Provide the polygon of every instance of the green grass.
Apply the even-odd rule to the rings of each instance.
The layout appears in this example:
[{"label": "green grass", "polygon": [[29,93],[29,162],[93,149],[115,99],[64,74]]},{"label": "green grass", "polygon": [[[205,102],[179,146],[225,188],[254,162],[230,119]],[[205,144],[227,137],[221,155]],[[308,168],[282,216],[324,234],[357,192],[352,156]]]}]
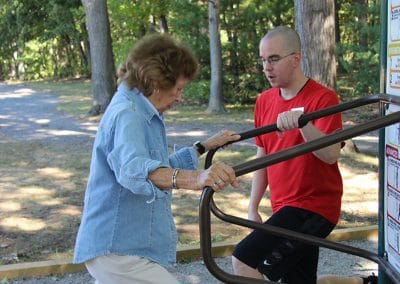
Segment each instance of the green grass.
[{"label": "green grass", "polygon": [[0,265],[10,263],[1,256],[6,256],[16,253],[20,262],[53,258],[62,252],[68,255],[73,245],[77,227],[80,221],[80,214],[83,201],[83,192],[86,184],[90,154],[90,144],[82,145],[46,144],[36,141],[30,142],[0,142],[0,149],[0,197],[0,204],[9,204],[0,211],[0,219],[4,222],[2,228],[5,236],[11,241],[9,246],[2,248],[0,255]]},{"label": "green grass", "polygon": [[76,79],[78,80],[62,80],[54,81],[56,80],[34,81],[25,83],[26,86],[38,91],[48,92],[54,95],[58,96],[61,103],[57,106],[57,110],[68,114],[73,116],[77,118],[85,116],[89,111],[91,107],[92,102],[91,91],[91,84],[89,80]]},{"label": "green grass", "polygon": [[165,119],[166,123],[193,123],[193,120],[195,120],[197,124],[203,125],[210,124],[223,124],[227,125],[241,123],[247,123],[252,124],[253,120],[252,116],[253,112],[253,106],[247,105],[243,106],[233,105],[225,105],[226,111],[221,113],[206,113],[206,107],[202,106],[191,106],[185,105],[185,101],[183,104],[178,106],[174,109],[166,112]]}]

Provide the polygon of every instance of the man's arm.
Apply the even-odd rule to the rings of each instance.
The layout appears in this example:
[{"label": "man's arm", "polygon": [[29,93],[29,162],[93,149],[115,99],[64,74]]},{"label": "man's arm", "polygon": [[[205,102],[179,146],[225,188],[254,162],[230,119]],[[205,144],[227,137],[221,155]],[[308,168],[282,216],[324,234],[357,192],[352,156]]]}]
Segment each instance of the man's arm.
[{"label": "man's arm", "polygon": [[[336,144],[331,145],[313,152],[314,155],[321,160],[329,164],[332,164],[336,162],[339,158],[340,154],[341,144],[340,143],[336,143]],[[311,123],[309,121],[304,127],[300,129],[300,131],[305,141],[309,141],[325,136],[327,136],[317,128]]]},{"label": "man's arm", "polygon": [[[299,110],[294,110],[290,111],[286,111],[279,114],[277,120],[277,126],[280,131],[285,131],[293,129],[298,127],[298,121],[303,112]],[[337,143],[315,151],[312,153],[319,159],[326,163],[331,164],[335,163],[338,159],[340,155],[341,144]],[[317,128],[309,121],[305,126],[300,129],[301,134],[303,139],[307,142],[327,135],[321,131]]]},{"label": "man's arm", "polygon": [[[268,185],[268,179],[266,173],[266,169],[262,168],[254,172],[253,175],[252,186],[248,211],[248,219],[257,222],[262,223],[262,219],[259,213],[259,205],[263,197],[265,192]],[[265,156],[264,148],[260,147],[257,147],[256,159]]]}]

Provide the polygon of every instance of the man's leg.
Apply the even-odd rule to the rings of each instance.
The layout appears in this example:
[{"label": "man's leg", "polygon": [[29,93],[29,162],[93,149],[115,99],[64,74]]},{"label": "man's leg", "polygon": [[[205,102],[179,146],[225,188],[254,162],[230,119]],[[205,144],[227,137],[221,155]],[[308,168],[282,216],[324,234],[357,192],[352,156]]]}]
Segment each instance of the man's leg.
[{"label": "man's leg", "polygon": [[318,277],[317,284],[363,284],[363,279],[360,277],[355,276],[353,277],[347,276],[327,275],[323,275],[325,276]]},{"label": "man's leg", "polygon": [[[235,274],[245,276],[256,278],[263,278],[263,276],[259,269],[260,265],[264,263],[268,255],[271,255],[277,247],[280,247],[285,240],[284,238],[265,233],[257,229],[253,231],[237,245],[233,253],[232,262],[233,270]],[[293,221],[297,213],[292,212],[290,208],[285,207],[272,215],[265,223],[269,225],[286,228],[294,230],[298,229],[304,224]],[[275,276],[270,274],[265,274],[269,279],[275,281]],[[271,270],[275,273],[276,264],[271,264]],[[281,275],[279,275],[277,279],[279,279]]]},{"label": "man's leg", "polygon": [[315,284],[317,281],[317,273],[319,254],[319,247],[307,245],[302,248],[297,254],[303,256],[297,261],[297,265],[291,266],[289,270],[285,274],[282,278],[282,282],[287,283],[294,283]]},{"label": "man's leg", "polygon": [[235,275],[239,275],[247,277],[259,279],[263,279],[263,277],[261,273],[258,270],[251,267],[247,265],[238,259],[234,256],[232,256],[232,263],[233,271]]},{"label": "man's leg", "polygon": [[[251,269],[241,265],[243,263],[253,269],[259,271],[273,281],[288,277],[289,283],[315,283],[317,263],[318,263],[318,248],[307,244],[270,235],[255,230],[237,245],[233,254],[238,261],[233,259],[234,270],[238,275],[242,269],[246,273],[255,273]],[[326,237],[335,226],[320,216],[311,212],[302,209],[291,207],[284,207],[273,215],[265,222],[267,224],[303,233],[322,237]]]}]

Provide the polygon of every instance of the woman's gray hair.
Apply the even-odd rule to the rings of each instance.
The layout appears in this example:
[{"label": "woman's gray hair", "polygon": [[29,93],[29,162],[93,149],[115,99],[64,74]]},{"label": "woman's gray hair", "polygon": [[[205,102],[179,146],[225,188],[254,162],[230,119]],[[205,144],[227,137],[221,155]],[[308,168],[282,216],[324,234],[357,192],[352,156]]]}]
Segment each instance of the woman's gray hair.
[{"label": "woman's gray hair", "polygon": [[119,82],[123,81],[131,89],[135,87],[139,89],[145,96],[150,96],[156,89],[167,90],[173,87],[180,76],[190,80],[196,76],[199,67],[198,62],[189,48],[185,45],[166,34],[152,34],[146,36],[138,41],[128,55],[126,60],[119,70],[118,76]]}]

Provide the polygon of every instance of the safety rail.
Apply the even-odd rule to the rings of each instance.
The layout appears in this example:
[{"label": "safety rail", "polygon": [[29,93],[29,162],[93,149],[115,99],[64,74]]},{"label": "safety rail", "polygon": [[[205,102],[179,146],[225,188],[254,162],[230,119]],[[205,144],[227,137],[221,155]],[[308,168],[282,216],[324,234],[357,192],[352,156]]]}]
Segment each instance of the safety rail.
[{"label": "safety rail", "polygon": [[[212,256],[211,251],[211,211],[217,217],[222,220],[230,223],[254,229],[258,229],[268,233],[338,251],[358,256],[372,261],[376,263],[388,277],[396,283],[400,283],[400,275],[392,266],[385,257],[369,251],[320,238],[270,225],[257,223],[253,221],[226,214],[217,207],[213,199],[213,191],[211,187],[205,187],[200,198],[199,211],[200,243],[203,260],[207,268],[213,276],[225,283],[278,283],[266,280],[262,280],[234,275],[226,272],[219,268]],[[276,152],[272,154],[243,163],[233,167],[237,177],[271,165],[306,153],[311,152],[342,141],[400,122],[400,112],[395,112],[385,116],[327,135],[323,137]],[[400,105],[400,98],[398,97],[386,94],[376,94],[340,104],[302,115],[299,120],[299,126],[301,127],[305,125],[310,121],[329,115],[348,110],[373,103],[378,103],[387,104],[392,103]],[[241,139],[227,144],[233,143],[278,130],[276,124],[272,124],[240,133]],[[212,164],[212,158],[218,149],[213,149],[207,153],[205,164],[206,169]]]}]

